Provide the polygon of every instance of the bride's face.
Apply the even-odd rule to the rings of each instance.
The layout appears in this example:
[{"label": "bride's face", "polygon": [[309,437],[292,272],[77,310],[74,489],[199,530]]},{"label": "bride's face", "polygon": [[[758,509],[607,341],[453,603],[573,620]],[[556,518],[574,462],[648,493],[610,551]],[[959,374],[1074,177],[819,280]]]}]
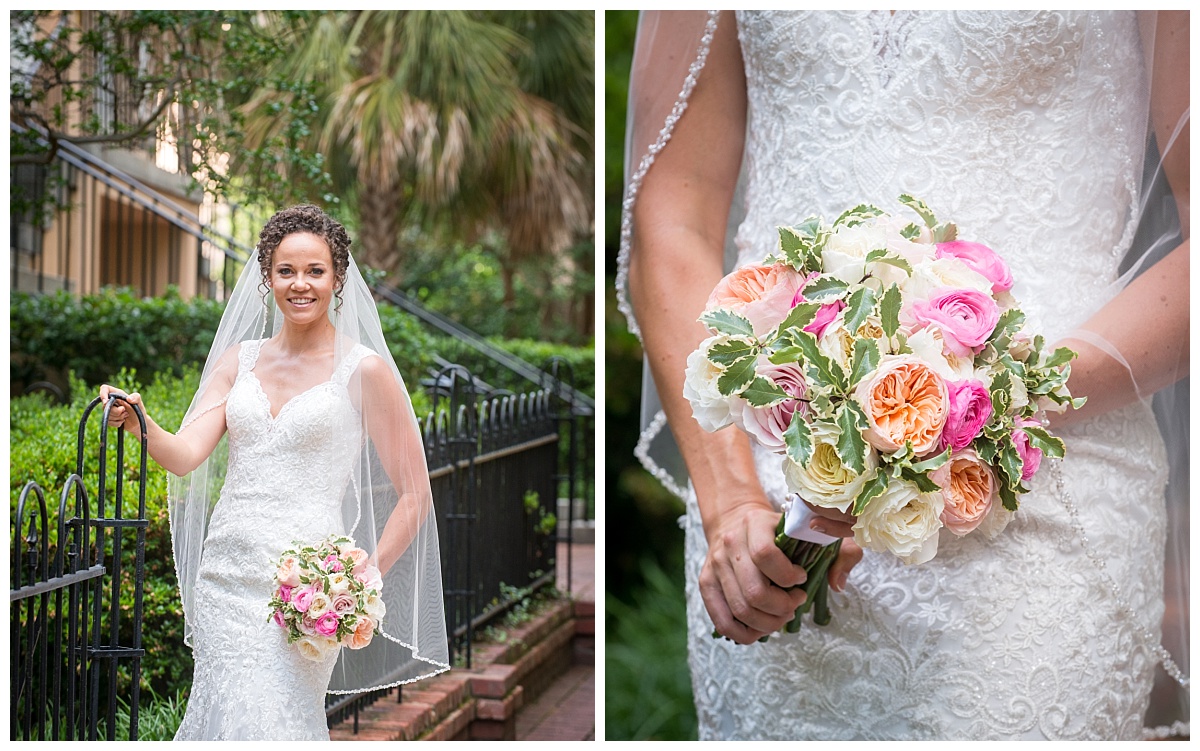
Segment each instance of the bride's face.
[{"label": "bride's face", "polygon": [[331,251],[326,242],[316,235],[304,232],[287,235],[276,248],[271,260],[271,287],[278,307],[289,321],[300,325],[325,319],[336,288],[335,275]]}]

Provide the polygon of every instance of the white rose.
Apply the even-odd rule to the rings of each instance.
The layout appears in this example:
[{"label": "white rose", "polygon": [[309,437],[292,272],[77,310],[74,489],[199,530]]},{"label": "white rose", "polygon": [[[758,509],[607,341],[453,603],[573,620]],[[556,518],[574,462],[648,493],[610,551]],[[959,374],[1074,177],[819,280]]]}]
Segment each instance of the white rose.
[{"label": "white rose", "polygon": [[848,283],[859,283],[865,275],[864,259],[870,251],[887,247],[888,243],[886,231],[883,227],[872,224],[862,224],[852,227],[840,226],[828,239],[822,251],[822,271]]},{"label": "white rose", "polygon": [[365,599],[364,608],[367,615],[377,621],[381,621],[386,613],[386,607],[381,597],[374,594],[368,594]]},{"label": "white rose", "polygon": [[891,552],[908,565],[927,562],[936,555],[939,529],[943,526],[940,518],[944,509],[944,500],[940,492],[921,494],[915,485],[902,480],[892,479],[882,494],[871,501],[865,511],[858,518],[853,528],[855,540],[862,548],[878,552]]},{"label": "white rose", "polygon": [[322,637],[304,636],[293,644],[303,658],[317,662],[323,662],[331,648],[336,647],[336,642]]},{"label": "white rose", "polygon": [[718,335],[705,340],[698,349],[688,356],[683,394],[691,405],[695,419],[706,431],[713,432],[733,423],[730,413],[732,404],[735,398],[722,395],[718,390],[717,381],[723,371],[705,356],[712,345],[730,339],[726,336]]},{"label": "white rose", "polygon": [[813,505],[845,511],[849,508],[866,482],[874,476],[879,463],[876,452],[869,448],[864,473],[858,474],[843,464],[837,454],[836,444],[841,432],[836,427],[823,423],[817,423],[812,426],[814,445],[813,454],[807,466],[801,465],[784,456],[784,475],[789,491],[798,494]]},{"label": "white rose", "polygon": [[991,282],[986,277],[970,268],[958,258],[946,257],[918,264],[914,268],[912,275],[900,283],[906,306],[917,300],[926,301],[949,288],[962,289],[976,289],[992,297]]},{"label": "white rose", "polygon": [[[910,336],[907,341],[914,354],[946,381],[955,382],[974,378],[973,358],[965,357],[961,358],[945,353],[941,332],[935,327],[927,327]],[[985,383],[990,383],[990,376],[978,379]]]},{"label": "white rose", "polygon": [[332,604],[330,598],[322,592],[318,592],[313,595],[308,611],[305,613],[308,617],[315,620],[329,610]]},{"label": "white rose", "polygon": [[331,595],[335,595],[340,594],[349,590],[351,584],[349,579],[345,573],[339,572],[330,575],[328,581],[329,590]]}]

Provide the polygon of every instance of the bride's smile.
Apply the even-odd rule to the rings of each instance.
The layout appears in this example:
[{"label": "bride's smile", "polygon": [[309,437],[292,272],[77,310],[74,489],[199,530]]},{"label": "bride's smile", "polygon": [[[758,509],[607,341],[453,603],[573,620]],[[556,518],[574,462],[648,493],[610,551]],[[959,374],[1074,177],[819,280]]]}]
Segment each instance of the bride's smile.
[{"label": "bride's smile", "polygon": [[280,243],[274,253],[271,271],[271,285],[278,307],[289,321],[299,324],[309,324],[324,319],[335,290],[332,255],[328,245],[319,237],[311,233],[301,232],[286,236]]}]

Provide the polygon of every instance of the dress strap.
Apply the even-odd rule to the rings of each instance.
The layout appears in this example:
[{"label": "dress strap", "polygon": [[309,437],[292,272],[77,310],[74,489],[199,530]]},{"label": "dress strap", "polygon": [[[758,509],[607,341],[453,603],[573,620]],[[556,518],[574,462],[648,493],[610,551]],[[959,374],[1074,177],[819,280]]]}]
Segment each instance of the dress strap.
[{"label": "dress strap", "polygon": [[372,349],[357,343],[343,358],[336,368],[331,379],[335,383],[342,386],[346,386],[351,376],[365,357],[376,354]]},{"label": "dress strap", "polygon": [[260,339],[258,340],[248,340],[244,341],[240,344],[238,356],[238,378],[251,371],[255,366],[264,340]]}]

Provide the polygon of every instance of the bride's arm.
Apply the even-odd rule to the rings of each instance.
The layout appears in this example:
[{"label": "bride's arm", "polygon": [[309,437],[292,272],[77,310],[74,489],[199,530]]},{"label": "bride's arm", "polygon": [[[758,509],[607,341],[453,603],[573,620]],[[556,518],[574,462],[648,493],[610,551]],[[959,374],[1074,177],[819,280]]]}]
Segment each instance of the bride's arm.
[{"label": "bride's arm", "polygon": [[432,507],[432,497],[422,439],[408,399],[385,361],[378,356],[365,357],[359,367],[364,398],[371,408],[365,410],[366,427],[384,469],[399,497],[396,507],[389,517],[376,543],[375,562],[381,573],[386,573],[412,544],[422,524],[429,518]]},{"label": "bride's arm", "polygon": [[[646,174],[635,206],[629,274],[630,297],[642,334],[647,359],[673,433],[683,455],[696,495],[710,551],[699,579],[702,597],[718,631],[744,644],[783,627],[803,600],[803,592],[785,590],[806,580],[803,568],[792,564],[774,544],[774,530],[780,514],[770,505],[756,476],[748,436],[732,428],[709,434],[699,426],[682,394],[687,357],[708,334],[697,321],[713,288],[723,275],[722,260],[728,210],[739,171],[746,112],[744,71],[732,13],[722,14],[706,64],[668,143]],[[861,553],[855,550],[829,578],[835,589],[844,584],[845,575]],[[655,74],[652,58],[646,75]]]},{"label": "bride's arm", "polygon": [[1153,70],[1151,113],[1153,129],[1160,149],[1171,143],[1163,158],[1162,169],[1169,182],[1180,220],[1184,242],[1132,282],[1082,326],[1082,333],[1065,338],[1063,343],[1080,353],[1072,368],[1069,386],[1073,395],[1089,398],[1083,409],[1052,417],[1053,424],[1059,425],[1115,409],[1146,396],[1188,375],[1189,350],[1190,188],[1190,129],[1186,114],[1189,108],[1189,23],[1187,11],[1159,11],[1153,16],[1142,16],[1147,29],[1154,23]]},{"label": "bride's arm", "polygon": [[[184,476],[200,465],[212,452],[226,431],[225,411],[219,408],[232,386],[237,370],[237,348],[232,348],[221,357],[195,410],[197,417],[174,434],[158,425],[151,417],[139,393],[127,394],[128,401],[140,407],[146,420],[147,452],[154,461],[172,474]],[[140,426],[136,415],[118,400],[109,412],[109,425],[119,425],[140,441]],[[124,393],[108,384],[100,386],[99,395],[104,405],[108,400],[111,393]]]}]

